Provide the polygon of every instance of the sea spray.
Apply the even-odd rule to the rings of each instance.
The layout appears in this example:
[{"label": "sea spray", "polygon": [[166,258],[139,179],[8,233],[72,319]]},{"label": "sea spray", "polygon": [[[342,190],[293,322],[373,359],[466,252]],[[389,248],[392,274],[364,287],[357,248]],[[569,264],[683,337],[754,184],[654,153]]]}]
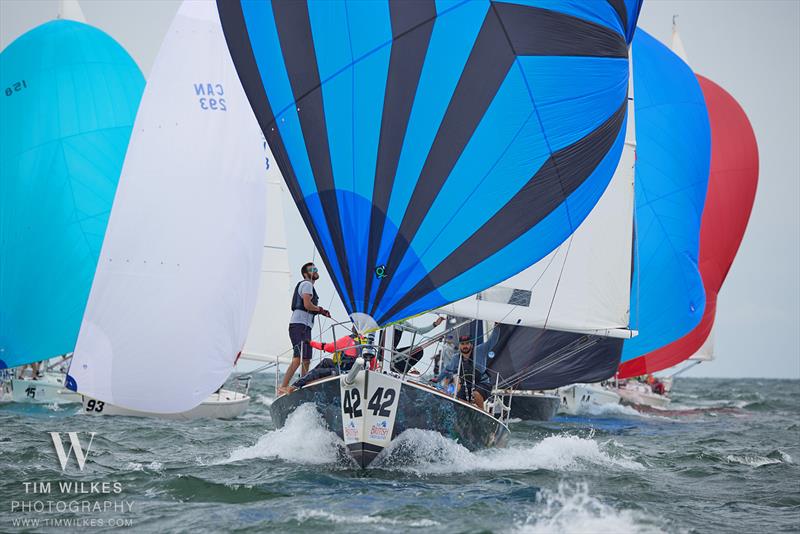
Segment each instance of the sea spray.
[{"label": "sea spray", "polygon": [[287,419],[285,426],[261,436],[255,444],[251,446],[238,448],[231,452],[230,457],[220,463],[227,463],[256,458],[274,457],[291,462],[303,464],[333,464],[341,461],[342,455],[343,443],[340,438],[326,428],[322,419],[312,403],[307,403],[296,409]]},{"label": "sea spray", "polygon": [[629,510],[617,510],[590,494],[586,483],[571,484],[561,482],[556,491],[542,490],[537,497],[538,510],[527,517],[524,521],[517,525],[516,532],[528,534],[545,534],[567,533],[574,534],[604,532],[618,532],[647,534],[664,532],[653,524],[648,524],[641,513]]},{"label": "sea spray", "polygon": [[562,434],[549,436],[532,445],[517,445],[506,448],[485,450],[473,453],[461,445],[435,432],[413,429],[403,433],[376,459],[375,468],[406,471],[418,474],[439,474],[478,471],[529,471],[533,470],[576,471],[591,466],[613,467],[617,469],[644,470],[643,465],[621,454],[610,454],[610,444],[602,444],[594,439]]}]

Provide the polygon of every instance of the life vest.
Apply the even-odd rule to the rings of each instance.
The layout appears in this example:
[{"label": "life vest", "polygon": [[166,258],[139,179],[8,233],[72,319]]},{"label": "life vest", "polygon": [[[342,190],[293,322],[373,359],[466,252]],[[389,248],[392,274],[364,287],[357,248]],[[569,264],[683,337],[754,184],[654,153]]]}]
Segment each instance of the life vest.
[{"label": "life vest", "polygon": [[[291,307],[291,311],[299,310],[306,311],[309,313],[316,313],[314,312],[308,312],[305,307],[302,296],[299,293],[299,285],[309,280],[301,280],[295,287],[292,300]],[[315,306],[318,305],[318,296],[316,291],[312,283],[312,296],[311,301]]]},{"label": "life vest", "polygon": [[358,337],[352,338],[354,346],[334,352],[332,359],[335,364],[341,366],[343,362],[346,364],[352,365],[355,360],[362,352],[362,344],[366,342],[365,338]]}]

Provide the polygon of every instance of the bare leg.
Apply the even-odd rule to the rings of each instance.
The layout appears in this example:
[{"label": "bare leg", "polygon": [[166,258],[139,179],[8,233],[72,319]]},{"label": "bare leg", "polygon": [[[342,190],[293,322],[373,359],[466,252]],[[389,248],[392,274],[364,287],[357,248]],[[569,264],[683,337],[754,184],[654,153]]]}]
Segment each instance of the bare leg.
[{"label": "bare leg", "polygon": [[284,376],[280,390],[281,389],[286,388],[297,369],[300,365],[300,356],[294,356]]},{"label": "bare leg", "polygon": [[302,376],[306,375],[309,371],[310,364],[310,360],[302,360],[302,364],[301,375]]},{"label": "bare leg", "polygon": [[480,392],[479,392],[475,390],[473,392],[473,401],[476,405],[478,407],[482,410],[484,409],[484,404],[485,400]]}]

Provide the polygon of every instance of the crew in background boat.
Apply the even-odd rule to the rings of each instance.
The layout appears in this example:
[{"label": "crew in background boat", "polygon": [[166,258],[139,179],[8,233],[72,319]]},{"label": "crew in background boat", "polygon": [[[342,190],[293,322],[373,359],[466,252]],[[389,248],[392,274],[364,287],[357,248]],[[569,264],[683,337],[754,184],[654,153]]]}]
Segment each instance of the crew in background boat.
[{"label": "crew in background boat", "polygon": [[457,375],[457,398],[471,402],[483,410],[485,400],[489,397],[491,390],[491,379],[487,371],[487,359],[498,338],[498,330],[494,328],[488,340],[475,346],[472,339],[469,335],[462,335],[459,339],[459,358],[453,358],[445,368],[440,376],[440,381],[445,386],[450,382],[455,381]]},{"label": "crew in background boat", "polygon": [[19,369],[18,379],[25,379],[25,372],[28,367],[30,367],[32,372],[32,380],[38,380],[40,372],[40,366],[41,362],[35,362],[23,365]]},{"label": "crew in background boat", "polygon": [[289,382],[302,362],[301,377],[308,372],[312,355],[311,334],[315,315],[320,314],[326,317],[330,317],[330,312],[318,305],[319,299],[314,287],[314,282],[319,279],[318,270],[312,261],[302,265],[301,272],[303,279],[297,285],[294,291],[291,305],[292,313],[289,325],[289,335],[293,350],[293,358],[283,378],[282,384],[278,391],[280,395],[286,392]]},{"label": "crew in background boat", "polygon": [[[444,321],[444,317],[438,317],[431,324],[423,326],[415,326],[408,320],[402,320],[394,325],[394,334],[392,347],[396,352],[393,353],[391,367],[392,371],[403,374],[410,371],[419,361],[423,357],[424,349],[421,347],[415,347],[421,340],[421,336],[431,331],[438,326]],[[404,332],[410,332],[413,336],[411,345],[403,346],[398,348]],[[410,350],[410,353],[400,355],[399,353],[405,353]]]}]

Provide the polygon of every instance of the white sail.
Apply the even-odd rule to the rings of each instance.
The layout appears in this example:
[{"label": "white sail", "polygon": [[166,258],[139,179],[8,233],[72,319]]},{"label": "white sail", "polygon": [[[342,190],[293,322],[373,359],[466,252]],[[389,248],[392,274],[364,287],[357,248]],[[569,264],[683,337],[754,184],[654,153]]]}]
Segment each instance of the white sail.
[{"label": "white sail", "polygon": [[687,360],[702,362],[706,362],[714,360],[714,325],[708,335],[708,336],[703,344],[694,355],[693,355]]},{"label": "white sail", "polygon": [[80,6],[78,0],[59,0],[58,19],[66,19],[86,23],[86,19]]},{"label": "white sail", "polygon": [[522,272],[489,289],[441,308],[440,313],[516,325],[621,338],[633,337],[637,333],[629,329],[633,231],[635,140],[632,82],[629,86],[628,116],[625,144],[617,169],[601,199],[574,233],[552,253]]},{"label": "white sail", "polygon": [[[292,289],[284,217],[282,184],[279,172],[270,172],[267,187],[267,214],[260,281],[257,302],[250,329],[241,358],[245,360],[273,362],[277,359],[286,362],[291,360],[290,344],[288,334],[288,323],[291,315],[290,306]],[[265,141],[262,142],[267,154],[266,164],[270,170],[278,168]]]},{"label": "white sail", "polygon": [[677,14],[673,18],[672,30],[671,43],[671,50],[679,57],[688,65],[689,63],[687,55],[683,44],[677,28]]},{"label": "white sail", "polygon": [[246,338],[257,294],[265,224],[266,175],[261,134],[228,52],[215,6],[213,2],[187,1],[182,4],[168,32],[152,70],[135,123],[70,372],[72,387],[94,398],[125,408],[157,413],[176,413],[198,405],[225,381]]}]

